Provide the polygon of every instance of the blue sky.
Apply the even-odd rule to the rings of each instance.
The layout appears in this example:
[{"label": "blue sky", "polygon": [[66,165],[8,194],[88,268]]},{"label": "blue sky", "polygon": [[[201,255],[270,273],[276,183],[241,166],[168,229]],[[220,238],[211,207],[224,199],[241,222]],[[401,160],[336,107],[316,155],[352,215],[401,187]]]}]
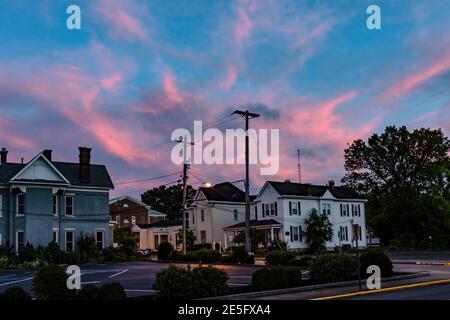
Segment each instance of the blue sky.
[{"label": "blue sky", "polygon": [[[404,125],[411,129],[422,127],[441,128],[448,136],[450,129],[450,57],[449,22],[450,1],[286,1],[105,1],[0,1],[0,144],[8,148],[11,161],[28,160],[45,148],[54,149],[54,159],[70,161],[77,159],[77,146],[84,145],[93,147],[93,162],[106,164],[115,182],[138,179],[176,172],[181,169],[170,162],[170,133],[178,127],[192,128],[194,119],[207,123],[223,117],[236,107],[250,104],[262,112],[262,117],[252,123],[256,128],[280,128],[280,172],[274,177],[259,177],[259,170],[251,170],[255,189],[267,179],[296,179],[296,149],[301,147],[304,182],[323,183],[330,179],[340,180],[344,172],[343,150],[349,142],[383,130],[387,124]],[[224,167],[202,165],[193,168],[203,179],[217,182],[242,179],[243,167],[239,165]],[[66,27],[66,7],[76,3],[81,9],[82,29],[69,31]],[[114,195],[129,193],[136,195],[155,184],[172,182],[170,177],[165,180],[117,186]],[[377,4],[381,8],[382,30],[369,30],[366,26],[368,4]],[[242,121],[235,119],[220,125],[219,129],[242,126]],[[189,181],[199,186],[199,179]]]}]

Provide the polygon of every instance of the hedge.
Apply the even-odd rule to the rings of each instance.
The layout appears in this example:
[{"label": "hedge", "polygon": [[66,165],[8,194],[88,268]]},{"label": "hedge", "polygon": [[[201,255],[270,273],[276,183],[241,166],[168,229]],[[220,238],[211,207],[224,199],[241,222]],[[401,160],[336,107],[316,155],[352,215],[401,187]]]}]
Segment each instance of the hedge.
[{"label": "hedge", "polygon": [[173,300],[186,299],[192,299],[210,297],[220,295],[224,295],[228,293],[227,276],[226,272],[211,266],[205,267],[198,267],[193,269],[180,267],[171,265],[167,268],[157,273],[154,288],[155,290],[159,290],[157,297],[161,299]]},{"label": "hedge", "polygon": [[266,264],[274,266],[279,265],[289,265],[294,258],[295,260],[295,256],[292,252],[276,250],[269,252],[266,256]]},{"label": "hedge", "polygon": [[268,269],[267,268],[258,270],[253,273],[252,278],[252,286],[254,289],[259,291],[264,290],[269,290],[301,286],[301,271],[298,267],[282,266],[275,266],[275,267]]},{"label": "hedge", "polygon": [[356,272],[357,261],[354,257],[348,254],[342,254],[336,255],[327,254],[319,256],[315,259],[311,266],[310,271],[310,275],[311,279],[320,283],[335,282],[351,280],[355,278]]},{"label": "hedge", "polygon": [[368,276],[367,272],[367,268],[372,265],[376,265],[380,267],[381,275],[383,277],[387,277],[392,276],[393,272],[393,266],[391,261],[387,255],[386,256],[382,250],[371,249],[360,256],[360,260],[361,274],[364,278]]},{"label": "hedge", "polygon": [[168,260],[170,254],[173,250],[173,248],[172,244],[166,241],[164,241],[160,243],[158,247],[157,254],[158,260]]},{"label": "hedge", "polygon": [[68,276],[66,272],[60,267],[54,264],[50,264],[41,268],[36,274],[33,279],[32,284],[32,290],[38,299],[45,300],[66,300],[71,298],[74,294],[73,290],[69,290],[67,286],[67,282]]},{"label": "hedge", "polygon": [[26,291],[19,287],[12,287],[7,289],[2,293],[0,295],[0,301],[30,301],[31,297]]}]

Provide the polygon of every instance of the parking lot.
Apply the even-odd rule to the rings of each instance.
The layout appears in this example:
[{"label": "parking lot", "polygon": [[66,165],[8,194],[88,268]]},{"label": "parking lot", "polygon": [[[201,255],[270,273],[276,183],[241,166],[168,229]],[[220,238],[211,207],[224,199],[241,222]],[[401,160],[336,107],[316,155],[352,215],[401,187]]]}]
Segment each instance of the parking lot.
[{"label": "parking lot", "polygon": [[[133,297],[147,295],[154,293],[153,287],[156,277],[156,273],[163,269],[168,267],[169,263],[147,262],[138,261],[136,262],[129,262],[108,264],[96,265],[81,265],[81,285],[93,284],[100,285],[104,283],[115,282],[120,282],[124,287],[128,297]],[[31,282],[36,271],[30,270],[0,270],[0,292],[10,287],[21,287],[29,292],[31,291]],[[217,267],[226,271],[229,277],[228,284],[232,286],[250,285],[252,273],[263,266],[243,266],[221,265]]]}]

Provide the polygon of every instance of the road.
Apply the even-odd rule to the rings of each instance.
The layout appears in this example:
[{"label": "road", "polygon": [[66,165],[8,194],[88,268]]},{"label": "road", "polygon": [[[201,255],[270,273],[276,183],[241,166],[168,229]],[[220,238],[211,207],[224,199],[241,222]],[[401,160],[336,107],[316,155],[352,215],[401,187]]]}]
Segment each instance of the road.
[{"label": "road", "polygon": [[[120,282],[124,287],[128,297],[146,295],[154,293],[153,287],[156,277],[156,273],[163,269],[168,267],[168,263],[148,262],[128,262],[124,263],[117,263],[101,265],[85,265],[81,266],[81,285],[94,284],[100,285],[104,283]],[[6,270],[0,271],[0,293],[7,288],[16,286],[21,287],[29,292],[31,291],[31,285],[32,279],[36,271],[28,270]],[[233,266],[216,266],[226,271],[229,277],[228,284],[231,286],[239,286],[251,284],[251,276],[253,272],[262,267],[254,266]]]},{"label": "road", "polygon": [[343,299],[344,300],[450,300],[450,284],[445,285],[432,285],[424,287],[413,288],[409,289],[404,289],[376,294],[372,294],[364,296],[359,296]]}]

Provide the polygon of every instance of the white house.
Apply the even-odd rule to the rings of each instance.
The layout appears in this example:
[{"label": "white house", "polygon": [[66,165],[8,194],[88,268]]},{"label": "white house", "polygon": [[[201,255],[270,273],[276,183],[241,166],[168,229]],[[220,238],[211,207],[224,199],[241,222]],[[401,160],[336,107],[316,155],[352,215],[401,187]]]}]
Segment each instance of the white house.
[{"label": "white house", "polygon": [[[319,212],[327,215],[333,226],[333,238],[325,244],[329,249],[346,245],[355,246],[356,242],[352,240],[352,224],[358,231],[358,246],[366,247],[365,199],[361,198],[354,190],[343,186],[335,186],[333,180],[327,185],[317,185],[294,183],[287,181],[283,182],[267,181],[254,201],[252,211],[255,215],[255,219],[251,221],[251,228],[266,232],[269,241],[275,243],[279,240],[287,242],[289,249],[304,249],[308,247],[305,234],[306,229],[305,220],[313,208]],[[232,240],[237,233],[244,231],[244,223],[239,223],[227,226],[224,230],[227,241],[226,247],[233,245]]]},{"label": "white house", "polygon": [[224,228],[230,225],[245,221],[245,193],[230,182],[224,182],[208,188],[204,187],[199,188],[194,197],[192,205],[188,210],[188,222],[189,226],[194,232],[196,236],[196,243],[200,244],[207,243],[211,243],[212,247],[217,250],[223,250],[226,246],[224,232]]},{"label": "white house", "polygon": [[182,228],[182,222],[180,221],[161,220],[150,224],[136,224],[132,226],[132,231],[139,234],[139,248],[144,249],[157,250],[160,243],[164,241],[170,242],[174,248],[180,249],[181,247],[180,241],[177,241],[179,232]]}]

